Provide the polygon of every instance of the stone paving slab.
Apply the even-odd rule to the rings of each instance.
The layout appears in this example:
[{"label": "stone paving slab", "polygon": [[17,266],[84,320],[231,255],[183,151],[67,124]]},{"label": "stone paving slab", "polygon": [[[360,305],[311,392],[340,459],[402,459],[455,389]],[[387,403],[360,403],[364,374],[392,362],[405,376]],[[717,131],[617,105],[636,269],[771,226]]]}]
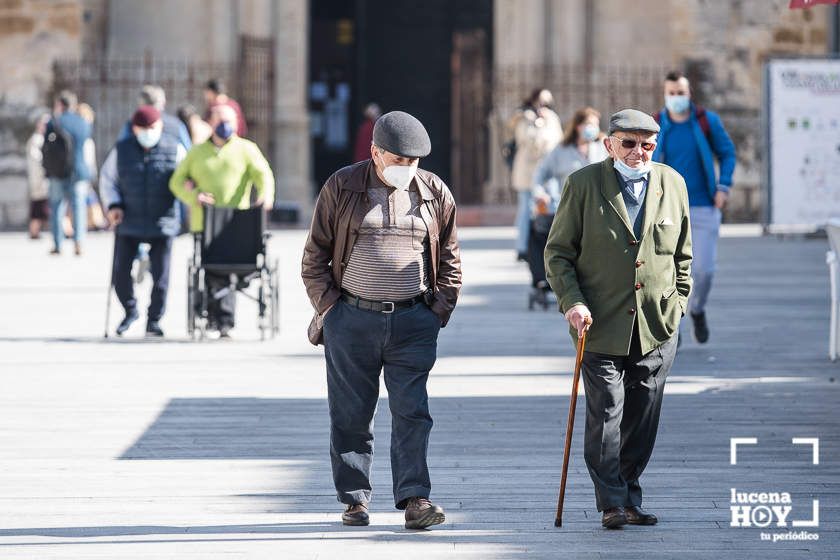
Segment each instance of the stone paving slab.
[{"label": "stone paving slab", "polygon": [[[304,337],[311,312],[298,276],[303,231],[275,232],[270,249],[281,261],[281,337],[258,343],[255,306],[241,299],[234,342],[193,342],[185,336],[185,265],[192,245],[185,237],[176,241],[165,341],[144,341],[141,320],[125,339],[102,338],[112,237],[91,234],[85,256],[48,257],[48,242],[29,242],[17,234],[0,234],[0,500],[0,558],[180,558],[616,558],[835,558],[840,551],[840,435],[838,367],[827,360],[828,286],[824,240],[761,238],[739,229],[721,241],[719,271],[709,310],[712,340],[699,347],[687,335],[668,383],[657,447],[643,480],[646,506],[661,516],[659,526],[602,531],[582,456],[583,400],[580,396],[563,529],[552,527],[574,356],[563,318],[555,311],[527,311],[527,269],[513,260],[511,228],[463,229],[464,297],[453,319],[441,335],[438,362],[429,383],[434,424],[430,453],[434,499],[446,507],[448,523],[428,532],[407,532],[391,502],[388,448],[390,420],[384,400],[376,417],[377,450],[371,527],[343,528],[330,478],[323,356]],[[730,489],[791,493],[794,519],[807,519],[812,499],[820,500],[819,541],[762,542],[759,528],[730,528]],[[740,448],[738,466],[729,465],[730,437],[757,437],[760,445]],[[811,465],[809,448],[790,445],[793,437],[820,437],[820,465]],[[794,528],[764,528],[771,536]],[[111,328],[121,317],[114,301]],[[141,302],[148,300],[147,283],[140,287]]]}]

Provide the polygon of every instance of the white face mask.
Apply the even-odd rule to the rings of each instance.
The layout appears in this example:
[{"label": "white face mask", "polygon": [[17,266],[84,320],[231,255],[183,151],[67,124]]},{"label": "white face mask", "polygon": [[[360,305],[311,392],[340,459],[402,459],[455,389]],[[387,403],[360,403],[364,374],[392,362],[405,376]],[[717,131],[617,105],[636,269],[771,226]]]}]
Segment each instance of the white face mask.
[{"label": "white face mask", "polygon": [[139,131],[136,135],[137,140],[143,148],[149,149],[157,145],[161,137],[162,132],[162,128],[148,128]]},{"label": "white face mask", "polygon": [[645,163],[639,168],[633,168],[620,159],[614,157],[614,167],[621,175],[630,180],[638,180],[645,176],[652,168],[652,163],[649,161]]},{"label": "white face mask", "polygon": [[599,126],[594,124],[586,124],[582,132],[582,137],[586,140],[590,142],[597,140],[599,136],[600,132]]},{"label": "white face mask", "polygon": [[416,174],[416,167],[412,166],[399,166],[393,165],[391,166],[387,166],[383,171],[383,176],[386,182],[392,186],[402,190],[407,189],[414,178]]}]

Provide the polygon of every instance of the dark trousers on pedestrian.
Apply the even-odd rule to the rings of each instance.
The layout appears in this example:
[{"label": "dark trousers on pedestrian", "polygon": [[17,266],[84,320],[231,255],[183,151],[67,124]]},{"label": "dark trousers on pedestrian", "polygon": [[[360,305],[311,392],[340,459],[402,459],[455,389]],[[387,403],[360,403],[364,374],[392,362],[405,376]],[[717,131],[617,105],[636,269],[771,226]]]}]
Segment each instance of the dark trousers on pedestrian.
[{"label": "dark trousers on pedestrian", "polygon": [[617,356],[584,351],[582,367],[586,398],[586,420],[584,449],[585,461],[595,488],[596,503],[599,511],[620,506],[642,506],[642,490],[639,479],[651,456],[656,439],[665,382],[674,360],[677,346],[676,335],[647,354],[641,355],[638,332],[634,328],[629,356]]},{"label": "dark trousers on pedestrian", "polygon": [[221,274],[208,272],[206,275],[206,282],[209,289],[210,296],[207,303],[208,319],[211,326],[218,329],[232,329],[235,324],[236,298],[236,290],[232,289],[227,294],[220,298],[214,297],[217,292],[230,286],[230,274]]},{"label": "dark trousers on pedestrian", "polygon": [[428,498],[431,490],[427,459],[428,441],[433,422],[429,412],[426,385],[429,373],[436,360],[437,339],[441,324],[438,316],[424,303],[386,313],[363,310],[340,300],[324,320],[324,336],[330,418],[331,422],[330,449],[333,476],[338,500],[346,504],[366,503],[370,500],[372,487],[370,479],[374,440],[373,421],[379,395],[379,377],[383,369],[392,421],[390,452],[394,501],[397,508],[404,509],[407,499],[416,496]]},{"label": "dark trousers on pedestrian", "polygon": [[117,235],[115,241],[114,266],[114,289],[121,304],[127,312],[136,308],[136,300],[134,292],[134,284],[131,274],[132,264],[137,255],[140,243],[148,243],[150,247],[150,269],[153,281],[150,305],[148,309],[148,321],[159,321],[164,314],[168,289],[172,242],[172,237],[153,237],[147,238]]}]

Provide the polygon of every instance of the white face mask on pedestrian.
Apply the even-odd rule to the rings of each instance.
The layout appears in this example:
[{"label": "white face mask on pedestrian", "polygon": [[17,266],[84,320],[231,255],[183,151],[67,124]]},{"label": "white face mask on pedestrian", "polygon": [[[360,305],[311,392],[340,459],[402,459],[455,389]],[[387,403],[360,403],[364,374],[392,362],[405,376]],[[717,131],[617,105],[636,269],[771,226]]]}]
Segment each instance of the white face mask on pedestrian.
[{"label": "white face mask on pedestrian", "polygon": [[406,166],[399,166],[393,165],[386,167],[383,171],[383,176],[386,182],[390,185],[401,190],[407,190],[416,175],[416,167],[412,165]]},{"label": "white face mask on pedestrian", "polygon": [[412,181],[416,177],[417,165],[411,165],[403,166],[395,165],[385,166],[382,170],[382,176],[387,184],[401,190],[408,189]]},{"label": "white face mask on pedestrian", "polygon": [[[644,139],[642,138],[625,138],[610,136],[610,153],[613,158],[613,166],[621,175],[630,180],[639,180],[652,170],[652,153],[655,148],[655,138]],[[642,146],[642,154],[636,154],[635,151],[640,143]],[[628,150],[633,150],[633,152],[625,153]],[[626,147],[621,144],[628,143]],[[630,164],[625,160],[630,159]],[[649,149],[645,150],[646,145]]]},{"label": "white face mask on pedestrian", "polygon": [[145,128],[137,131],[136,136],[138,142],[143,148],[150,149],[159,143],[162,133],[162,129],[158,127],[153,127],[151,128]]}]

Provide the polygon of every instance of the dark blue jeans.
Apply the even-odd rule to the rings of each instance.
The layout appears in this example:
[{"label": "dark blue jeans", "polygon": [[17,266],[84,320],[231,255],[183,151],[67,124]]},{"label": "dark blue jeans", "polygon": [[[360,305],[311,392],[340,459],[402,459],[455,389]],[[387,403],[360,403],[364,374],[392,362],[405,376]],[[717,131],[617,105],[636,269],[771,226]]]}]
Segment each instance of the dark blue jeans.
[{"label": "dark blue jeans", "polygon": [[119,300],[127,313],[136,308],[136,300],[134,290],[134,284],[131,274],[132,264],[137,255],[139,245],[144,242],[150,244],[150,266],[153,282],[150,305],[148,309],[148,321],[159,321],[164,315],[168,289],[171,253],[173,237],[142,238],[122,235],[117,235],[115,239],[114,270],[113,278],[115,291]]},{"label": "dark blue jeans", "polygon": [[428,441],[433,422],[429,412],[426,385],[429,373],[435,362],[440,321],[437,315],[423,303],[390,314],[363,310],[340,300],[324,320],[324,337],[331,427],[330,450],[334,482],[339,502],[350,504],[369,502],[371,494],[370,476],[374,442],[373,421],[379,394],[379,376],[383,369],[392,419],[391,444],[391,464],[394,500],[397,508],[404,509],[407,499],[416,496],[429,498],[431,490],[427,461]]}]

